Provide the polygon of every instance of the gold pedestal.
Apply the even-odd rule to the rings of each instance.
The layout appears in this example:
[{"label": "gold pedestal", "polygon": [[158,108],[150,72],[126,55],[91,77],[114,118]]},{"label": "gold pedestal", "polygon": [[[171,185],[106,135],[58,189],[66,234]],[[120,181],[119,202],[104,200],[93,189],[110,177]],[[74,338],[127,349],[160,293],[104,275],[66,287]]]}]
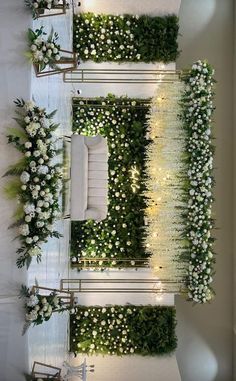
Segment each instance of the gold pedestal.
[{"label": "gold pedestal", "polygon": [[42,363],[35,361],[33,365],[31,376],[33,380],[41,379],[44,380],[58,381],[62,381],[61,372],[61,368],[56,367],[43,363]]},{"label": "gold pedestal", "polygon": [[47,287],[44,287],[36,285],[32,287],[31,291],[33,294],[37,292],[36,291],[40,293],[40,295],[44,295],[41,293],[40,292],[41,290],[47,295],[52,292],[55,292],[60,299],[63,303],[63,305],[62,309],[58,309],[52,311],[54,312],[58,312],[62,310],[64,310],[64,308],[72,309],[74,306],[76,302],[76,298],[74,296],[74,292],[72,291],[63,290],[59,289],[55,289]]},{"label": "gold pedestal", "polygon": [[50,10],[42,8],[38,8],[37,12],[38,14],[38,18],[53,16],[56,16],[66,14],[66,10],[68,9],[68,5],[66,2],[66,0],[61,0],[58,5],[55,6],[50,9]]},{"label": "gold pedestal", "polygon": [[60,49],[60,54],[64,54],[63,55],[60,60],[55,62],[56,68],[50,68],[49,64],[44,70],[40,70],[40,68],[39,64],[33,63],[36,76],[37,77],[41,77],[50,76],[52,75],[64,73],[68,71],[72,71],[76,69],[77,65],[77,54],[74,52],[66,50]]}]

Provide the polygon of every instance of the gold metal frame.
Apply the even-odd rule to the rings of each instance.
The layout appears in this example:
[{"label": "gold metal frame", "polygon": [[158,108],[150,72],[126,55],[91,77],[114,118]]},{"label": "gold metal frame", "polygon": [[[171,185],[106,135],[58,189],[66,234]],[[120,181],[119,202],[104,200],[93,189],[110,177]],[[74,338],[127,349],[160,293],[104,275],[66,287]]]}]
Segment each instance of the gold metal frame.
[{"label": "gold metal frame", "polygon": [[[35,285],[34,285],[31,290],[32,293],[35,293],[37,289],[37,291],[43,290],[45,291],[56,292],[60,298],[63,302],[63,306],[64,305],[69,308],[69,309],[74,307],[76,298],[75,300],[74,292],[69,290],[56,289],[52,288]],[[61,310],[59,309],[57,309],[52,312],[57,312]]]},{"label": "gold metal frame", "polygon": [[[50,380],[48,379],[55,381],[62,381],[61,372],[61,368],[60,368],[43,363],[35,361],[34,362],[31,375],[33,378],[37,379]],[[37,372],[37,367],[43,367],[48,368],[52,370],[54,369],[55,370],[55,374],[51,373],[47,372],[49,373],[38,371]]]},{"label": "gold metal frame", "polygon": [[138,69],[78,69],[74,70],[71,70],[64,73],[63,77],[64,83],[97,83],[120,84],[126,83],[133,84],[143,84],[147,83],[151,84],[162,83],[172,83],[180,80],[181,71],[172,70]]},{"label": "gold metal frame", "polygon": [[[111,267],[112,268],[148,268],[150,267],[149,258],[138,259],[130,258],[123,259],[109,258],[100,258],[82,257],[80,260],[79,258],[77,262],[71,262],[71,267],[80,269],[99,268]],[[113,261],[117,262],[115,263],[117,264],[110,266],[106,266],[106,263],[109,263]],[[104,262],[100,265],[99,263],[100,261]],[[135,262],[132,266],[131,262]],[[124,266],[120,265],[122,264],[126,265]]]},{"label": "gold metal frame", "polygon": [[[164,294],[162,293],[173,294],[180,293],[184,287],[184,283],[180,281],[172,281],[165,279],[119,279],[121,278],[113,279],[107,279],[96,278],[92,279],[61,279],[61,290],[69,290],[75,293],[131,293],[158,294]],[[101,285],[107,285],[107,283],[118,287],[101,287]],[[144,285],[144,287],[137,287],[137,285]],[[126,284],[130,285],[127,288]]]},{"label": "gold metal frame", "polygon": [[[60,49],[60,52],[68,54],[68,58],[64,57],[61,57],[61,59],[55,63],[57,66],[57,68],[53,69],[40,71],[39,69],[39,65],[35,63],[33,64],[36,76],[37,77],[41,77],[50,76],[52,75],[64,73],[68,71],[75,70],[77,66],[77,55],[75,52],[62,49]],[[65,65],[69,65],[70,66],[62,67]]]},{"label": "gold metal frame", "polygon": [[[82,100],[84,102],[82,106],[83,107],[85,106],[97,108],[111,108],[115,105],[113,103],[104,105],[98,103],[99,99],[100,98],[94,98],[90,97],[86,98],[81,97],[77,96],[79,97],[73,97],[72,100],[72,107],[77,105],[77,102],[79,105]],[[115,102],[116,107],[125,108],[134,108],[134,107],[138,109],[146,108],[150,107],[151,102],[151,98],[147,98],[143,99],[139,99],[138,104],[137,104],[134,106],[126,104],[127,105],[122,104],[122,98],[120,102]]]},{"label": "gold metal frame", "polygon": [[38,8],[37,12],[38,14],[37,18],[41,18],[53,16],[57,16],[61,15],[66,14],[66,10],[69,8],[67,2],[66,4],[66,0],[61,0],[61,4],[59,4],[55,6],[50,10],[46,10],[47,11],[45,15],[45,10],[44,8]]}]

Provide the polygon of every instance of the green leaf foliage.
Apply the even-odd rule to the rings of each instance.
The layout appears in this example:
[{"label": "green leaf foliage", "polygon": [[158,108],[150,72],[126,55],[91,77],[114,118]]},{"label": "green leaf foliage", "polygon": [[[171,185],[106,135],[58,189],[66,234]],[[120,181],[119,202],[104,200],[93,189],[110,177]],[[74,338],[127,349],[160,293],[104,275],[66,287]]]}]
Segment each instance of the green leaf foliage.
[{"label": "green leaf foliage", "polygon": [[15,176],[20,175],[25,168],[26,168],[27,162],[24,156],[21,160],[20,160],[14,165],[9,166],[9,168],[8,169],[4,175],[4,177],[7,176],[11,175]]},{"label": "green leaf foliage", "polygon": [[19,195],[21,188],[22,183],[21,182],[19,178],[17,178],[10,181],[5,185],[4,189],[4,193],[6,197],[7,198],[11,200],[13,199],[17,199],[17,198]]},{"label": "green leaf foliage", "polygon": [[205,303],[210,301],[214,295],[212,284],[213,279],[215,258],[213,248],[214,238],[210,235],[215,223],[212,218],[213,190],[214,181],[213,176],[213,168],[214,150],[211,124],[214,108],[213,104],[214,96],[214,68],[206,61],[199,60],[194,63],[189,71],[185,72],[182,78],[185,84],[181,99],[181,104],[182,112],[180,116],[186,136],[185,143],[185,152],[189,153],[182,157],[187,169],[185,181],[183,181],[183,199],[186,203],[186,206],[183,210],[182,216],[184,224],[182,235],[186,240],[186,244],[187,252],[183,253],[182,257],[182,261],[189,263],[186,279],[186,285],[188,289],[188,299],[197,303]]},{"label": "green leaf foliage", "polygon": [[[149,109],[149,100],[140,100],[123,97],[117,98],[110,94],[107,98],[87,99],[82,100],[75,98],[73,106],[73,131],[83,135],[95,135],[100,134],[107,138],[109,151],[108,165],[109,169],[109,188],[108,192],[109,204],[107,218],[100,222],[91,220],[79,222],[72,222],[71,247],[72,260],[80,263],[86,252],[86,257],[92,260],[99,258],[104,259],[98,262],[100,267],[124,267],[123,262],[118,261],[122,259],[131,260],[135,268],[135,259],[142,259],[144,263],[149,256],[143,243],[145,234],[144,213],[146,206],[146,200],[144,196],[145,184],[146,150],[149,143],[147,136],[147,125],[146,120]],[[131,175],[134,170],[138,170],[134,179]]]},{"label": "green leaf foliage", "polygon": [[97,62],[113,61],[120,62],[132,61],[135,62],[168,62],[175,61],[179,54],[177,41],[179,25],[178,24],[178,17],[174,15],[159,17],[124,15],[117,16],[100,14],[96,15],[92,13],[81,13],[74,16],[74,49],[78,52],[79,56],[83,61],[90,60]]},{"label": "green leaf foliage", "polygon": [[[52,163],[55,155],[61,153],[54,143],[54,131],[58,127],[48,115],[45,110],[37,106],[34,102],[30,101],[26,102],[22,99],[18,99],[14,102],[17,108],[17,116],[16,121],[21,127],[8,130],[8,143],[12,144],[22,153],[22,158],[15,164],[9,167],[4,176],[14,176],[14,179],[9,181],[5,187],[5,193],[8,198],[17,200],[17,205],[16,211],[13,217],[14,221],[10,227],[17,228],[17,237],[20,241],[20,248],[16,251],[20,255],[17,260],[17,267],[29,266],[34,256],[38,263],[41,259],[42,250],[41,245],[51,237],[61,237],[60,233],[53,230],[53,223],[60,212],[59,199],[60,190],[62,185],[62,172],[60,168],[60,164]],[[41,28],[38,33],[42,32]],[[55,115],[54,111],[51,115]]]},{"label": "green leaf foliage", "polygon": [[122,356],[136,354],[145,356],[148,355],[160,355],[169,353],[175,350],[177,345],[177,340],[175,332],[176,322],[176,313],[174,307],[158,306],[132,306],[134,305],[116,306],[96,307],[89,307],[81,306],[77,307],[75,314],[71,315],[70,326],[70,350],[75,353],[81,353],[90,355],[97,354],[105,354]]}]

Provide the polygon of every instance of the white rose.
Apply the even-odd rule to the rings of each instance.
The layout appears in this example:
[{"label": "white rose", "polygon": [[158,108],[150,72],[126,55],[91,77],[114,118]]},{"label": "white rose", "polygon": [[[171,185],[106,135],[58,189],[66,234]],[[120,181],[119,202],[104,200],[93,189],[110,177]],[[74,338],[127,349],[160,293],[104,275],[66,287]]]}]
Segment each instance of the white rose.
[{"label": "white rose", "polygon": [[21,182],[24,184],[25,184],[30,180],[30,176],[28,172],[24,171],[23,171],[20,177]]},{"label": "white rose", "polygon": [[24,224],[19,227],[19,231],[20,235],[27,236],[29,235],[29,226],[26,224]]},{"label": "white rose", "polygon": [[[25,217],[25,221],[28,223],[31,222],[31,216],[30,215],[26,215]],[[30,243],[32,242],[28,242],[26,243]]]},{"label": "white rose", "polygon": [[26,148],[28,149],[32,147],[32,143],[30,142],[26,142],[25,145]]},{"label": "white rose", "polygon": [[[25,123],[28,123],[26,124],[30,123],[30,119],[27,115],[24,119]],[[28,148],[30,147],[25,147]]]},{"label": "white rose", "polygon": [[41,253],[41,249],[37,246],[36,246],[32,248],[31,248],[28,253],[29,253],[30,256],[37,256]]},{"label": "white rose", "polygon": [[34,107],[35,107],[35,103],[32,101],[28,101],[26,102],[25,103],[24,108],[28,111],[33,111]]}]

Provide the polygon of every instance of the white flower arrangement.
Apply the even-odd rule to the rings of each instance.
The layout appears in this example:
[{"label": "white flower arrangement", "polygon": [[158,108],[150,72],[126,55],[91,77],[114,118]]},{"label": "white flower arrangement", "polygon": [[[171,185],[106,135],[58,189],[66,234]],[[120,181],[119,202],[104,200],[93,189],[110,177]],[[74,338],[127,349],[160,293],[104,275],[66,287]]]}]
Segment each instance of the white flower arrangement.
[{"label": "white flower arrangement", "polygon": [[25,0],[25,2],[26,6],[30,8],[34,19],[37,19],[41,13],[45,10],[50,10],[56,7],[60,4],[60,0]]},{"label": "white flower arrangement", "polygon": [[61,298],[57,293],[53,291],[48,295],[43,295],[39,294],[39,289],[31,289],[31,290],[24,285],[22,285],[19,297],[24,299],[25,317],[25,326],[23,330],[23,334],[28,329],[31,324],[36,325],[41,325],[44,321],[48,321],[51,317],[53,312],[62,312],[68,309],[64,304]]},{"label": "white flower arrangement", "polygon": [[29,266],[33,257],[37,257],[37,261],[41,261],[41,247],[43,243],[47,241],[49,237],[55,237],[59,238],[60,234],[52,228],[55,219],[60,215],[59,198],[62,186],[62,173],[60,164],[52,163],[52,159],[61,151],[55,148],[53,133],[58,126],[52,122],[52,118],[55,113],[47,114],[44,109],[39,108],[34,102],[26,102],[22,99],[15,102],[19,110],[17,113],[19,117],[15,119],[22,129],[10,129],[8,136],[8,142],[13,144],[23,155],[23,159],[17,164],[9,169],[5,175],[19,175],[19,181],[10,183],[6,188],[6,194],[11,198],[17,198],[21,206],[15,216],[16,220],[12,227],[18,226],[19,238],[22,246],[16,252],[21,255],[17,260],[18,267]]},{"label": "white flower arrangement", "polygon": [[213,227],[213,221],[211,216],[213,199],[212,190],[214,181],[212,176],[213,166],[213,151],[211,125],[213,109],[213,98],[214,70],[207,62],[199,60],[194,64],[189,72],[184,76],[185,86],[185,90],[182,96],[182,113],[181,117],[184,123],[184,127],[187,136],[186,141],[186,154],[187,174],[186,185],[184,189],[184,198],[187,202],[187,212],[184,210],[185,228],[185,233],[188,243],[187,249],[189,260],[187,281],[188,295],[189,299],[197,303],[205,303],[211,300],[213,296],[213,291],[211,286],[214,271],[213,266],[215,260],[212,247],[214,240],[211,236],[211,231]]},{"label": "white flower arrangement", "polygon": [[[32,29],[28,29],[29,51],[25,54],[33,63],[38,65],[39,71],[43,71],[48,65],[51,68],[57,68],[57,63],[61,60],[60,46],[57,42],[58,38],[58,34],[53,31],[52,29],[47,39],[43,38],[46,34],[43,30],[43,25],[41,28],[34,31]],[[33,131],[37,130],[37,123],[35,123],[29,127]]]}]

